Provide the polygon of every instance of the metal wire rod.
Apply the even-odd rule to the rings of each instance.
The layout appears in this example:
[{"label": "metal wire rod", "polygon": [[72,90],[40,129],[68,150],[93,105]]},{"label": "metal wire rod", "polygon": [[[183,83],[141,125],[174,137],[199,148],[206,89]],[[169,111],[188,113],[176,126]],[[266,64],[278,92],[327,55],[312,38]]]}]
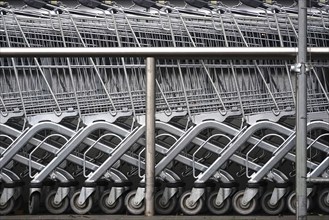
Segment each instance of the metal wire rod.
[{"label": "metal wire rod", "polygon": [[[42,47],[34,48],[12,48],[4,47],[0,49],[0,57],[149,57],[164,58],[168,57],[173,58],[186,58],[190,57],[199,58],[236,59],[245,58],[255,59],[254,58],[263,59],[274,58],[279,59],[296,58],[299,49],[294,47],[278,48],[269,47],[251,48],[242,47],[230,48],[220,48],[216,47],[202,48],[170,47],[157,48],[153,47],[145,48],[107,48],[103,47],[83,48],[70,47],[64,48],[51,47],[47,48]],[[329,47],[309,47],[306,52],[313,58],[321,58],[328,59],[329,55]]]}]

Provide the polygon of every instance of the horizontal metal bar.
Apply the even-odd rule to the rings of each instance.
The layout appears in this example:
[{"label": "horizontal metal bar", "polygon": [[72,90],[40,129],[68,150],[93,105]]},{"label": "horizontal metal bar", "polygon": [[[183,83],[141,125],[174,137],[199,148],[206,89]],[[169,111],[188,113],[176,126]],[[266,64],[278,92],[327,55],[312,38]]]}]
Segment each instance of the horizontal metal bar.
[{"label": "horizontal metal bar", "polygon": [[[153,47],[141,48],[136,48],[132,47],[126,48],[118,48],[120,47],[112,48],[97,47],[83,48],[43,48],[0,48],[0,57],[145,57],[168,58],[206,58],[229,59],[249,59],[254,58],[261,59],[274,58],[279,59],[296,58],[299,49],[294,47],[284,48],[272,48],[274,47],[266,48],[262,47],[258,48],[253,47],[251,48],[242,47],[226,48],[213,47],[205,48],[206,47],[189,48],[183,47],[179,48],[167,47],[157,48]],[[321,58],[328,59],[329,55],[329,47],[318,48],[312,47],[308,49],[308,55],[316,59]]]},{"label": "horizontal metal bar", "polygon": [[307,178],[306,182],[307,180],[307,182],[316,183],[329,183],[329,178]]}]

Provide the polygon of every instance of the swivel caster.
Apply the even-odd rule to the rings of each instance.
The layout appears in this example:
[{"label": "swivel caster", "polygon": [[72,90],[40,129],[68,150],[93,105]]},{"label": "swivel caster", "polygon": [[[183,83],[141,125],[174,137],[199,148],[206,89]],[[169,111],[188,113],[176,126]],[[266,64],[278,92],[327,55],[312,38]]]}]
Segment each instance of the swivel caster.
[{"label": "swivel caster", "polygon": [[69,198],[67,197],[64,198],[61,202],[57,203],[54,200],[55,197],[57,192],[56,190],[51,190],[53,191],[50,191],[45,199],[45,206],[48,212],[52,214],[61,214],[65,212],[68,209],[69,205]]},{"label": "swivel caster", "polygon": [[155,211],[157,214],[164,215],[168,215],[173,213],[177,206],[177,200],[176,195],[169,199],[169,201],[165,204],[163,200],[162,202],[163,190],[160,190],[162,191],[158,191],[155,195],[155,199],[154,197],[155,202],[154,207],[155,205]]},{"label": "swivel caster", "polygon": [[240,190],[242,191],[238,191],[233,197],[232,201],[233,209],[239,214],[244,215],[248,215],[253,213],[258,207],[258,203],[256,199],[254,197],[249,203],[245,204],[242,203],[242,199],[244,195],[244,190]]},{"label": "swivel caster", "polygon": [[180,207],[183,213],[187,215],[196,215],[202,211],[204,206],[204,200],[201,198],[196,202],[194,204],[190,201],[189,196],[190,198],[191,192],[189,191],[185,191],[181,196],[179,202]]},{"label": "swivel caster", "polygon": [[267,191],[269,192],[264,193],[261,199],[261,205],[262,209],[266,214],[273,215],[277,215],[283,212],[285,208],[285,200],[286,199],[282,198],[274,205],[270,204],[270,200],[272,196],[272,192],[271,191]]},{"label": "swivel caster", "polygon": [[[9,200],[4,204],[0,204],[0,215],[6,215],[10,213],[14,210],[15,204],[14,198],[12,198]],[[1,193],[0,196],[1,198]]]},{"label": "swivel caster", "polygon": [[206,204],[209,211],[213,214],[218,215],[222,215],[228,213],[231,209],[231,200],[228,198],[224,200],[221,204],[217,204],[216,201],[216,197],[217,199],[218,192],[212,192],[208,197],[207,202]]},{"label": "swivel caster", "polygon": [[109,200],[109,195],[111,190],[107,190],[105,191],[104,191],[100,199],[99,204],[100,209],[106,214],[117,214],[122,212],[124,208],[124,202],[123,195],[116,199],[114,203],[110,203]]},{"label": "swivel caster", "polygon": [[40,193],[36,192],[32,193],[29,197],[29,202],[28,206],[29,210],[29,214],[33,215],[38,213],[40,210],[40,200],[41,196]]},{"label": "swivel caster", "polygon": [[[287,204],[288,208],[291,213],[296,214],[296,194],[295,192],[291,192],[287,198]],[[307,210],[311,209],[310,208],[310,200],[311,199],[307,198]]]},{"label": "swivel caster", "polygon": [[79,201],[80,191],[76,191],[72,196],[70,202],[71,208],[76,214],[83,215],[89,212],[91,209],[93,205],[92,196],[88,197],[84,203],[83,204],[79,204]]},{"label": "swivel caster", "polygon": [[318,201],[317,199],[318,205],[321,210],[322,211],[326,213],[329,213],[329,203],[328,199],[329,193],[329,189],[325,189],[321,190],[318,194]]},{"label": "swivel caster", "polygon": [[141,201],[138,205],[134,200],[137,191],[133,190],[126,195],[125,200],[125,204],[129,213],[136,215],[140,215],[144,213],[145,209],[145,206],[144,201]]}]

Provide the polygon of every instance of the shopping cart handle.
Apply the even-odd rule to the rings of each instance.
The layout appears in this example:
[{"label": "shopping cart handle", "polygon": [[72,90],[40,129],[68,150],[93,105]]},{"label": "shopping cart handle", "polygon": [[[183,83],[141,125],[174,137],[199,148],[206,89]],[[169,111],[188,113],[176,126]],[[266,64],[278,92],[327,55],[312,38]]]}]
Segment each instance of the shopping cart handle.
[{"label": "shopping cart handle", "polygon": [[100,4],[101,6],[101,2],[100,1],[90,0],[78,0],[79,3],[84,6],[91,8],[95,8],[99,6]]},{"label": "shopping cart handle", "polygon": [[257,0],[241,0],[242,3],[246,5],[251,7],[258,8],[258,7],[266,9],[267,8],[264,4],[263,1]]},{"label": "shopping cart handle", "polygon": [[185,2],[191,6],[198,8],[206,8],[211,10],[214,9],[214,8],[209,5],[207,1],[199,0],[185,0]]},{"label": "shopping cart handle", "polygon": [[107,5],[102,3],[102,2],[95,0],[78,0],[79,3],[84,6],[91,8],[99,8],[105,10],[109,9],[110,7]]},{"label": "shopping cart handle", "polygon": [[58,5],[53,5],[41,0],[24,0],[24,1],[28,6],[38,9],[44,8],[50,10],[56,10],[60,13],[62,13],[62,9],[61,11],[58,7]]},{"label": "shopping cart handle", "polygon": [[149,0],[133,0],[134,3],[139,6],[146,8],[155,8],[160,10],[162,7],[158,5],[155,1]]},{"label": "shopping cart handle", "polygon": [[24,0],[24,4],[25,2],[28,6],[38,9],[44,8],[42,7],[47,4],[46,3],[46,2],[38,0]]}]

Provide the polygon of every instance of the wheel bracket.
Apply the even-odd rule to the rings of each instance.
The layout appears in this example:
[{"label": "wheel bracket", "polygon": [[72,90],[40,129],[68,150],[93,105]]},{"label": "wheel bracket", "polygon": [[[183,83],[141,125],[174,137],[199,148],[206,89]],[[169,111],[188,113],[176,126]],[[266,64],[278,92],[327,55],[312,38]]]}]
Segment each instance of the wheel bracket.
[{"label": "wheel bracket", "polygon": [[107,201],[109,205],[113,205],[118,198],[125,192],[125,188],[123,187],[112,187],[109,194],[108,199],[108,201]]},{"label": "wheel bracket", "polygon": [[80,192],[79,198],[78,199],[78,203],[79,205],[83,205],[86,201],[93,193],[96,189],[93,187],[82,187],[81,191]]},{"label": "wheel bracket", "polygon": [[246,188],[244,192],[243,199],[242,197],[241,204],[243,205],[247,205],[257,194],[259,190],[258,188]]},{"label": "wheel bracket", "polygon": [[59,187],[56,192],[56,194],[54,198],[54,203],[56,204],[60,204],[65,197],[69,195],[70,189],[69,187]]},{"label": "wheel bracket", "polygon": [[178,192],[178,188],[171,188],[165,187],[161,198],[161,203],[162,201],[163,205],[167,205],[170,199]]},{"label": "wheel bracket", "polygon": [[143,187],[138,187],[134,198],[133,197],[133,201],[134,205],[138,205],[144,200],[145,196],[145,188]]},{"label": "wheel bracket", "polygon": [[274,188],[272,194],[272,195],[269,202],[271,206],[272,205],[275,206],[278,202],[286,193],[287,189],[285,188]]},{"label": "wheel bracket", "polygon": [[216,200],[215,202],[217,206],[219,206],[229,197],[232,192],[232,189],[230,188],[220,188],[217,195]]},{"label": "wheel bracket", "polygon": [[191,204],[192,206],[204,195],[205,191],[205,189],[203,188],[195,188],[193,187],[191,191],[191,194],[189,198],[188,199],[188,200]]},{"label": "wheel bracket", "polygon": [[14,196],[15,190],[14,188],[4,188],[1,195],[0,200],[0,205],[4,205]]}]

